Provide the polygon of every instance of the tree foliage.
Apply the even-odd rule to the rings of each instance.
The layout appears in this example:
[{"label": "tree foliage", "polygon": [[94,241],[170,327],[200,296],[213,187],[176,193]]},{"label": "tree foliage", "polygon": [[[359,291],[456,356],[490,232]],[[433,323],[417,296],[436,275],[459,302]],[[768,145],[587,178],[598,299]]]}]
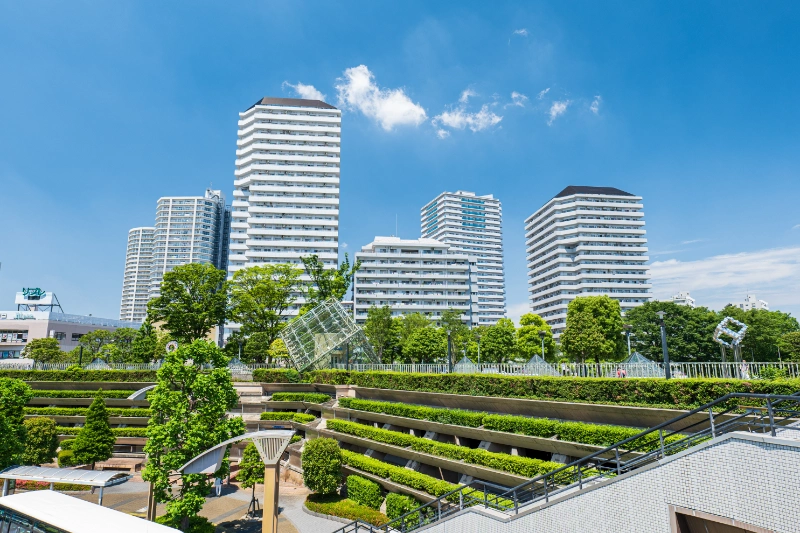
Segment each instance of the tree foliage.
[{"label": "tree foliage", "polygon": [[33,395],[31,388],[21,380],[6,378],[0,378],[0,470],[18,462],[18,456],[24,452],[24,445],[26,438],[26,429],[24,425],[24,407]]},{"label": "tree foliage", "polygon": [[269,335],[264,332],[255,332],[248,337],[243,347],[242,358],[243,362],[250,363],[258,363],[271,362],[270,345]]},{"label": "tree foliage", "polygon": [[22,351],[22,356],[33,360],[38,363],[53,363],[60,362],[65,359],[66,354],[60,349],[60,345],[58,340],[54,338],[37,338],[29,341]]},{"label": "tree foliage", "polygon": [[79,343],[84,349],[90,360],[93,358],[98,356],[103,348],[108,344],[114,342],[114,332],[102,329],[97,329],[81,336]]},{"label": "tree foliage", "polygon": [[468,325],[462,319],[462,311],[450,308],[443,312],[438,322],[438,326],[445,332],[450,331],[451,347],[454,353],[454,359],[458,360],[471,341],[471,332]]},{"label": "tree foliage", "polygon": [[743,355],[746,359],[754,361],[777,361],[779,342],[783,335],[800,330],[800,325],[797,320],[789,314],[778,311],[773,311],[754,309],[746,311],[732,305],[728,305],[719,313],[719,319],[729,316],[747,324],[748,328],[741,345]]},{"label": "tree foliage", "polygon": [[428,317],[418,312],[416,313],[410,313],[393,319],[395,326],[400,350],[404,353],[405,347],[408,341],[417,330],[425,328],[431,327],[432,323]]},{"label": "tree foliage", "polygon": [[390,307],[386,305],[382,307],[377,307],[373,305],[367,310],[367,318],[363,328],[364,332],[371,344],[381,362],[393,362],[395,354],[393,349],[399,342],[398,328],[395,325]]},{"label": "tree foliage", "polygon": [[406,363],[433,363],[445,361],[447,353],[447,342],[446,335],[441,329],[430,327],[426,327],[415,330],[403,347],[403,357]]},{"label": "tree foliage", "polygon": [[255,488],[256,484],[263,484],[264,480],[265,466],[254,443],[250,442],[243,451],[242,458],[236,478],[240,483],[242,488],[248,488],[253,487],[251,499],[255,499]]},{"label": "tree foliage", "polygon": [[56,451],[58,447],[58,435],[55,422],[51,418],[43,417],[27,419],[24,422],[26,433],[25,449],[22,455],[22,463],[26,465],[31,465],[38,466],[46,463],[50,463],[56,455]]},{"label": "tree foliage", "polygon": [[132,343],[130,355],[131,361],[141,363],[149,363],[158,359],[160,354],[156,354],[156,348],[158,344],[158,337],[156,329],[152,325],[149,319],[145,319],[140,328],[134,337]]},{"label": "tree foliage", "polygon": [[496,324],[487,328],[481,340],[481,356],[482,362],[493,363],[503,363],[513,361],[516,355],[517,336],[515,327],[513,323],[510,319],[500,319]]},{"label": "tree foliage", "polygon": [[591,356],[597,364],[602,359],[609,360],[622,359],[626,354],[626,343],[622,334],[623,324],[620,305],[618,301],[606,295],[598,296],[578,297],[568,304],[566,327],[561,337],[562,350],[566,355],[574,360],[583,362]]},{"label": "tree foliage", "polygon": [[[179,480],[174,478],[174,473],[184,464],[205,450],[244,432],[244,423],[240,417],[228,418],[227,411],[234,408],[239,401],[227,368],[228,360],[214,344],[196,339],[193,343],[181,345],[178,350],[167,354],[157,376],[157,384],[149,396],[152,415],[147,428],[147,443],[144,450],[149,459],[141,477],[153,484],[156,500],[167,504],[167,515],[186,528],[189,522],[201,509],[210,486],[206,475],[181,475]],[[228,468],[227,462],[223,462],[223,467],[213,476],[224,477]],[[210,363],[211,369],[202,368]]]},{"label": "tree foliage", "polygon": [[782,359],[788,359],[792,361],[800,362],[800,331],[796,331],[792,332],[786,333],[781,336],[778,343],[782,354]]},{"label": "tree foliage", "polygon": [[[517,333],[517,350],[521,358],[526,362],[537,355],[546,360],[555,358],[555,345],[551,328],[539,315],[531,313],[527,313],[520,318],[520,327]],[[539,332],[545,332],[544,343],[545,353],[542,353],[542,340]]]},{"label": "tree foliage", "polygon": [[73,447],[74,457],[81,464],[91,464],[93,470],[96,462],[108,459],[112,456],[114,443],[116,439],[109,425],[108,413],[102,396],[97,396],[91,404],[85,417],[85,423],[76,437]]},{"label": "tree foliage", "polygon": [[311,279],[312,284],[308,288],[306,300],[303,310],[308,311],[320,303],[330,298],[338,302],[344,298],[351,284],[354,274],[360,269],[361,261],[357,260],[351,267],[347,252],[345,258],[338,268],[328,268],[316,254],[301,257],[306,272]]},{"label": "tree foliage", "polygon": [[339,444],[336,440],[328,438],[316,438],[306,443],[301,456],[304,484],[315,493],[323,495],[335,493],[341,483],[341,471],[342,459]]},{"label": "tree foliage", "polygon": [[718,314],[703,307],[692,308],[667,301],[651,301],[627,312],[625,319],[631,326],[631,348],[652,360],[661,360],[662,356],[660,325],[656,312],[661,311],[665,312],[665,328],[670,359],[676,362],[697,362],[719,360],[719,347],[713,340],[714,329],[720,320]]},{"label": "tree foliage", "polygon": [[180,343],[189,344],[196,340],[205,338],[214,327],[222,323],[226,317],[227,302],[226,273],[209,264],[190,263],[176,267],[170,272],[165,273],[160,290],[160,296],[151,300],[148,304],[148,319],[153,322],[162,322],[165,330]]}]

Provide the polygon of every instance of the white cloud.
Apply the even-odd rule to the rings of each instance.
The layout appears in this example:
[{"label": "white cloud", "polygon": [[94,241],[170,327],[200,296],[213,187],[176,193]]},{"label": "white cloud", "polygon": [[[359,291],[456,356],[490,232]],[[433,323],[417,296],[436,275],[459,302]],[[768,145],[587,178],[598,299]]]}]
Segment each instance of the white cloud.
[{"label": "white cloud", "polygon": [[375,76],[364,64],[356,67],[346,69],[342,77],[337,79],[336,87],[339,104],[344,108],[359,110],[366,116],[378,122],[384,130],[391,131],[396,125],[409,125],[418,126],[427,119],[427,114],[422,106],[412,101],[405,93],[403,89],[382,89],[375,82]]},{"label": "white cloud", "polygon": [[692,244],[696,243],[703,242],[707,241],[709,239],[693,239],[691,240],[682,241],[681,244],[683,245]]},{"label": "white cloud", "polygon": [[342,243],[342,248],[344,249],[348,248],[348,244],[345,242]]},{"label": "white cloud", "polygon": [[792,227],[793,230],[800,229],[800,224],[798,224]]},{"label": "white cloud", "polygon": [[312,85],[308,85],[298,82],[295,86],[287,81],[283,81],[282,88],[291,87],[300,98],[307,99],[325,101],[326,95],[322,93]]},{"label": "white cloud", "polygon": [[525,95],[515,91],[511,93],[512,103],[509,105],[513,105],[521,107],[525,107],[525,103],[529,98]]},{"label": "white cloud", "polygon": [[478,113],[473,113],[467,112],[463,106],[457,108],[449,111],[445,111],[432,120],[435,125],[443,125],[453,129],[461,129],[468,128],[474,132],[483,130],[499,123],[504,118],[489,110],[489,105],[483,105]]},{"label": "white cloud", "polygon": [[561,115],[565,113],[568,107],[571,102],[568,99],[563,101],[555,101],[551,106],[549,112],[549,116],[548,125],[552,125],[555,120]]},{"label": "white cloud", "polygon": [[513,35],[528,36],[529,34],[528,30],[526,28],[522,28],[520,29],[514,30]]},{"label": "white cloud", "polygon": [[459,102],[463,103],[467,103],[470,97],[478,96],[477,95],[477,93],[473,91],[474,90],[468,88],[463,91],[459,99]]},{"label": "white cloud", "polygon": [[602,97],[600,95],[596,95],[590,106],[590,109],[594,114],[598,114],[599,112],[600,105],[602,101]]},{"label": "white cloud", "polygon": [[437,135],[440,139],[444,139],[450,136],[450,132],[441,128],[436,130]]},{"label": "white cloud", "polygon": [[795,306],[800,300],[800,247],[789,247],[715,256],[693,261],[682,261],[674,259],[654,262],[651,266],[654,296],[659,299],[667,299],[680,290],[690,291],[700,305],[718,309],[731,302],[742,300],[747,293],[755,293],[759,298],[768,301],[773,310],[782,306]]},{"label": "white cloud", "polygon": [[538,93],[537,98],[538,99],[540,100],[544,98],[544,97],[550,90],[550,88],[548,87]]}]

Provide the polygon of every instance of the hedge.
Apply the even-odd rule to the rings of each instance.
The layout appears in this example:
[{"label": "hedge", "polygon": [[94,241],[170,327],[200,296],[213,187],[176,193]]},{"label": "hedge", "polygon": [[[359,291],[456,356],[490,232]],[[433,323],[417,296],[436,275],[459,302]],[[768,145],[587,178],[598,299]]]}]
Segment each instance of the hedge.
[{"label": "hedge", "polygon": [[[389,493],[386,497],[386,512],[387,516],[390,520],[394,520],[420,507],[420,503],[416,500],[408,496],[396,493]],[[419,524],[419,512],[408,515],[403,521],[404,525],[410,528]]]},{"label": "hedge", "polygon": [[385,372],[353,372],[334,370],[312,371],[305,376],[305,381],[323,384],[342,385],[346,384],[374,388],[481,396],[523,398],[575,402],[663,407],[677,409],[693,409],[731,392],[787,395],[800,391],[800,379],[777,380],[691,379],[631,378],[627,379],[489,375],[481,374],[440,374]]},{"label": "hedge", "polygon": [[91,398],[100,397],[104,398],[125,399],[135,392],[134,390],[99,390],[95,391],[87,390],[39,390],[33,389],[34,398]]},{"label": "hedge", "polygon": [[281,392],[276,392],[271,397],[271,401],[289,401],[313,403],[317,404],[324,403],[333,399],[329,395],[318,393],[303,393]]},{"label": "hedge", "polygon": [[301,455],[301,463],[303,471],[303,481],[307,488],[321,495],[330,495],[335,494],[341,484],[341,449],[338,442],[329,438],[319,438],[309,441],[305,446]]},{"label": "hedge", "polygon": [[61,468],[73,466],[76,466],[77,464],[74,458],[74,454],[73,450],[69,449],[65,449],[58,452],[57,457],[57,462],[59,467]]},{"label": "hedge", "polygon": [[308,496],[305,504],[308,509],[314,512],[343,518],[354,521],[359,520],[370,523],[376,526],[381,526],[385,524],[389,521],[387,516],[371,508],[361,505],[350,499],[335,495],[323,495],[313,494]]},{"label": "hedge", "polygon": [[[51,487],[49,482],[26,480],[17,480],[15,485],[16,489],[23,489],[28,491],[47,490]],[[61,491],[87,491],[91,489],[91,486],[68,483],[54,483],[54,490]]]},{"label": "hedge", "polygon": [[316,420],[316,416],[308,414],[289,412],[262,412],[260,416],[260,420],[281,421],[291,420],[296,422],[305,424]]},{"label": "hedge", "polygon": [[61,450],[72,450],[73,444],[74,446],[75,439],[63,439],[59,444]]},{"label": "hedge", "polygon": [[[78,408],[66,407],[25,407],[24,412],[28,415],[55,416],[85,416],[89,408],[77,407]],[[149,409],[141,408],[107,408],[108,415],[115,417],[151,417],[153,412]]]},{"label": "hedge", "polygon": [[380,485],[370,480],[358,475],[351,475],[346,478],[347,493],[347,497],[359,504],[376,510],[380,509],[384,499]]},{"label": "hedge", "polygon": [[[117,437],[146,437],[147,428],[143,427],[128,427],[126,428],[111,428],[113,434]],[[71,427],[57,426],[58,435],[77,435],[82,428],[78,427]]]},{"label": "hedge", "polygon": [[255,369],[252,373],[254,382],[271,383],[301,383],[301,377],[300,373],[293,369]]},{"label": "hedge", "polygon": [[564,466],[559,463],[501,453],[491,452],[481,449],[474,449],[458,445],[438,442],[394,431],[379,429],[353,422],[338,420],[327,420],[327,428],[334,431],[405,448],[410,448],[415,451],[452,459],[532,478]]},{"label": "hedge", "polygon": [[[579,422],[560,422],[552,419],[507,415],[497,415],[473,411],[458,411],[405,404],[348,398],[340,398],[339,406],[356,410],[394,415],[415,419],[446,423],[453,425],[472,427],[483,427],[484,429],[547,438],[555,438],[559,440],[606,447],[639,434],[641,429],[610,425],[595,424]],[[630,448],[654,449],[660,445],[656,434],[638,441],[631,442]],[[667,444],[681,439],[680,434],[664,438]],[[457,413],[450,418],[449,413]],[[448,422],[441,421],[453,418]]]},{"label": "hedge", "polygon": [[87,382],[155,382],[157,371],[152,370],[32,370],[0,370],[0,377],[6,377],[18,379],[25,381],[55,381],[62,382],[66,381]]},{"label": "hedge", "polygon": [[342,459],[343,463],[357,469],[380,477],[408,487],[423,491],[438,497],[457,489],[459,485],[454,484],[402,467],[390,464],[361,454],[346,450],[341,450]]}]

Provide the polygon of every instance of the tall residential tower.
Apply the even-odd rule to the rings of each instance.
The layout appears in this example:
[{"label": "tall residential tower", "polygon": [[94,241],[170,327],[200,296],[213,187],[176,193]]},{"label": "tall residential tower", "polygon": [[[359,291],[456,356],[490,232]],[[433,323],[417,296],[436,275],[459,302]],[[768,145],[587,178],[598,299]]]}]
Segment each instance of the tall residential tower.
[{"label": "tall residential tower", "polygon": [[433,238],[449,245],[451,253],[466,254],[477,259],[476,283],[472,286],[472,302],[473,316],[477,317],[476,325],[493,325],[506,314],[502,232],[502,209],[500,201],[491,195],[476,196],[474,192],[458,191],[454,193],[443,192],[421,209],[421,233],[423,238]]},{"label": "tall residential tower", "polygon": [[146,315],[149,298],[150,278],[152,266],[153,240],[155,228],[151,227],[140,227],[129,230],[120,312],[120,320],[138,322],[142,322]]},{"label": "tall residential tower", "polygon": [[[236,166],[232,207],[229,274],[253,264],[286,263],[301,265],[300,257],[316,254],[327,267],[336,268],[338,253],[340,147],[341,111],[323,101],[280,98],[263,98],[239,115]],[[305,302],[300,297],[287,314],[293,317]]]},{"label": "tall residential tower", "polygon": [[525,220],[529,299],[532,312],[538,314],[550,324],[556,337],[560,336],[566,325],[567,304],[578,296],[607,295],[620,301],[623,313],[646,302],[651,298],[647,248],[642,198],[615,188],[607,187],[569,186]]}]

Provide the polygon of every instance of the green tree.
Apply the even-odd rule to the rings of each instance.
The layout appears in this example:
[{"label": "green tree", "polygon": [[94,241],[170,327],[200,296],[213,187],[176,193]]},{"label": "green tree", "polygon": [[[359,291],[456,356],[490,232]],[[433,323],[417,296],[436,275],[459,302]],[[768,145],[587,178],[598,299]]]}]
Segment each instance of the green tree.
[{"label": "green tree", "polygon": [[[239,401],[227,365],[229,361],[213,343],[196,339],[192,344],[182,344],[176,351],[168,353],[157,375],[157,384],[149,396],[152,414],[147,427],[147,442],[144,450],[149,458],[142,475],[143,479],[153,484],[156,501],[167,504],[166,511],[170,521],[181,524],[181,529],[186,530],[191,518],[197,516],[203,505],[205,496],[211,488],[207,476],[194,474],[175,476],[179,468],[195,456],[220,443],[244,432],[244,423],[240,417],[228,418],[227,411],[235,407]],[[224,477],[229,468],[225,460],[219,472],[214,473],[214,477]]]},{"label": "green tree", "polygon": [[304,484],[315,493],[323,495],[335,493],[341,483],[341,471],[342,461],[339,443],[335,439],[325,438],[318,438],[308,441],[305,445],[301,457]]},{"label": "green tree", "polygon": [[797,319],[786,313],[779,311],[772,311],[756,309],[744,311],[737,307],[730,305],[724,308],[718,316],[719,320],[729,316],[747,324],[748,328],[741,345],[743,357],[752,361],[778,361],[778,354],[779,340],[784,334],[800,330]]},{"label": "green tree", "polygon": [[800,362],[800,332],[795,331],[783,334],[779,339],[778,344],[782,354],[782,359]]},{"label": "green tree", "polygon": [[253,487],[251,501],[255,501],[255,488],[256,484],[263,484],[264,480],[265,466],[255,445],[251,442],[246,447],[242,454],[242,458],[236,478],[240,483],[242,488],[248,488]]},{"label": "green tree", "polygon": [[496,324],[486,328],[485,333],[481,339],[481,356],[482,362],[493,363],[503,363],[513,361],[517,355],[516,348],[517,342],[516,329],[512,321],[505,318],[499,320]]},{"label": "green tree", "polygon": [[428,317],[420,313],[410,313],[399,317],[395,317],[393,320],[398,338],[400,349],[403,350],[407,342],[416,331],[420,329],[431,327],[432,323]]},{"label": "green tree", "polygon": [[[537,355],[546,360],[548,359],[553,360],[555,356],[555,343],[550,325],[542,318],[538,314],[526,313],[520,319],[520,327],[517,333],[517,350],[522,359],[526,361]],[[542,340],[539,332],[545,332],[544,343],[545,353],[542,353]]]},{"label": "green tree", "polygon": [[351,268],[347,252],[345,258],[338,268],[328,268],[315,254],[301,258],[306,272],[311,279],[312,283],[308,288],[306,302],[302,311],[306,312],[325,300],[332,298],[338,302],[344,298],[352,282],[353,277],[360,268],[362,262],[358,259]]},{"label": "green tree", "polygon": [[274,340],[269,349],[270,357],[274,360],[285,359],[289,357],[288,349],[282,339],[280,338]]},{"label": "green tree", "polygon": [[26,358],[32,359],[37,363],[54,363],[63,361],[67,356],[60,348],[59,341],[54,338],[40,338],[29,341],[22,351],[22,356]]},{"label": "green tree", "polygon": [[377,307],[373,305],[367,310],[367,318],[364,325],[364,332],[375,350],[381,362],[392,362],[397,352],[393,348],[399,343],[398,330],[392,317],[392,312],[389,306]]},{"label": "green tree", "polygon": [[38,466],[45,463],[50,463],[56,455],[56,451],[58,446],[58,434],[55,423],[51,418],[41,417],[26,419],[24,423],[26,431],[26,436],[25,449],[22,455],[22,463],[26,465],[31,465]]},{"label": "green tree", "polygon": [[26,430],[24,423],[24,407],[33,395],[31,388],[21,380],[6,378],[0,378],[0,470],[19,462],[18,458],[25,450]]},{"label": "green tree", "polygon": [[227,304],[226,273],[208,264],[190,263],[175,267],[172,271],[165,274],[160,289],[160,296],[151,300],[148,304],[148,318],[153,322],[163,322],[163,328],[175,339],[184,344],[189,344],[196,340],[205,338],[213,328],[225,321]]},{"label": "green tree", "polygon": [[650,301],[627,312],[625,319],[631,326],[631,348],[654,361],[662,360],[660,322],[656,314],[659,310],[665,313],[665,328],[670,359],[675,362],[699,362],[719,360],[719,346],[713,340],[714,329],[719,322],[718,314],[703,307],[693,308],[668,301]]},{"label": "green tree", "polygon": [[[262,335],[258,338],[269,347],[286,324],[286,313],[297,299],[304,287],[301,281],[302,269],[290,264],[278,264],[276,265],[254,266],[236,271],[229,284],[230,298],[230,318],[241,325],[243,335],[252,336],[257,333]],[[263,359],[253,362],[265,362]],[[262,355],[267,356],[266,350]]]},{"label": "green tree", "polygon": [[425,327],[416,330],[406,342],[403,348],[403,357],[406,362],[411,363],[432,363],[444,361],[447,355],[446,336],[439,328]]},{"label": "green tree", "polygon": [[271,342],[267,333],[263,332],[255,332],[248,337],[243,349],[243,361],[247,363],[262,363],[266,361],[270,363],[272,355],[270,351]]},{"label": "green tree", "polygon": [[454,362],[457,362],[463,354],[465,349],[469,344],[472,336],[470,328],[462,319],[462,312],[453,308],[449,308],[443,312],[438,321],[438,326],[445,332],[450,331],[451,347],[454,353]]},{"label": "green tree", "polygon": [[141,363],[149,363],[156,360],[156,348],[158,340],[157,332],[151,323],[149,319],[145,319],[140,328],[136,333],[133,339],[131,349],[130,361]]},{"label": "green tree", "polygon": [[[625,358],[627,352],[625,339],[622,334],[623,326],[620,303],[606,295],[598,296],[578,297],[568,304],[566,326],[565,330],[561,337],[562,351],[569,357],[577,361],[585,362],[587,357],[593,358],[598,365],[601,359],[613,360]],[[570,328],[570,321],[574,322]]]},{"label": "green tree", "polygon": [[103,347],[113,342],[114,338],[114,333],[108,330],[98,329],[85,334],[81,336],[79,343],[84,349],[84,357],[88,357],[89,360],[99,356]]},{"label": "green tree", "polygon": [[108,420],[108,413],[102,396],[96,396],[91,404],[85,418],[85,423],[76,437],[73,446],[74,455],[77,461],[82,464],[90,464],[93,471],[96,462],[108,459],[112,456],[116,439],[111,430]]}]

